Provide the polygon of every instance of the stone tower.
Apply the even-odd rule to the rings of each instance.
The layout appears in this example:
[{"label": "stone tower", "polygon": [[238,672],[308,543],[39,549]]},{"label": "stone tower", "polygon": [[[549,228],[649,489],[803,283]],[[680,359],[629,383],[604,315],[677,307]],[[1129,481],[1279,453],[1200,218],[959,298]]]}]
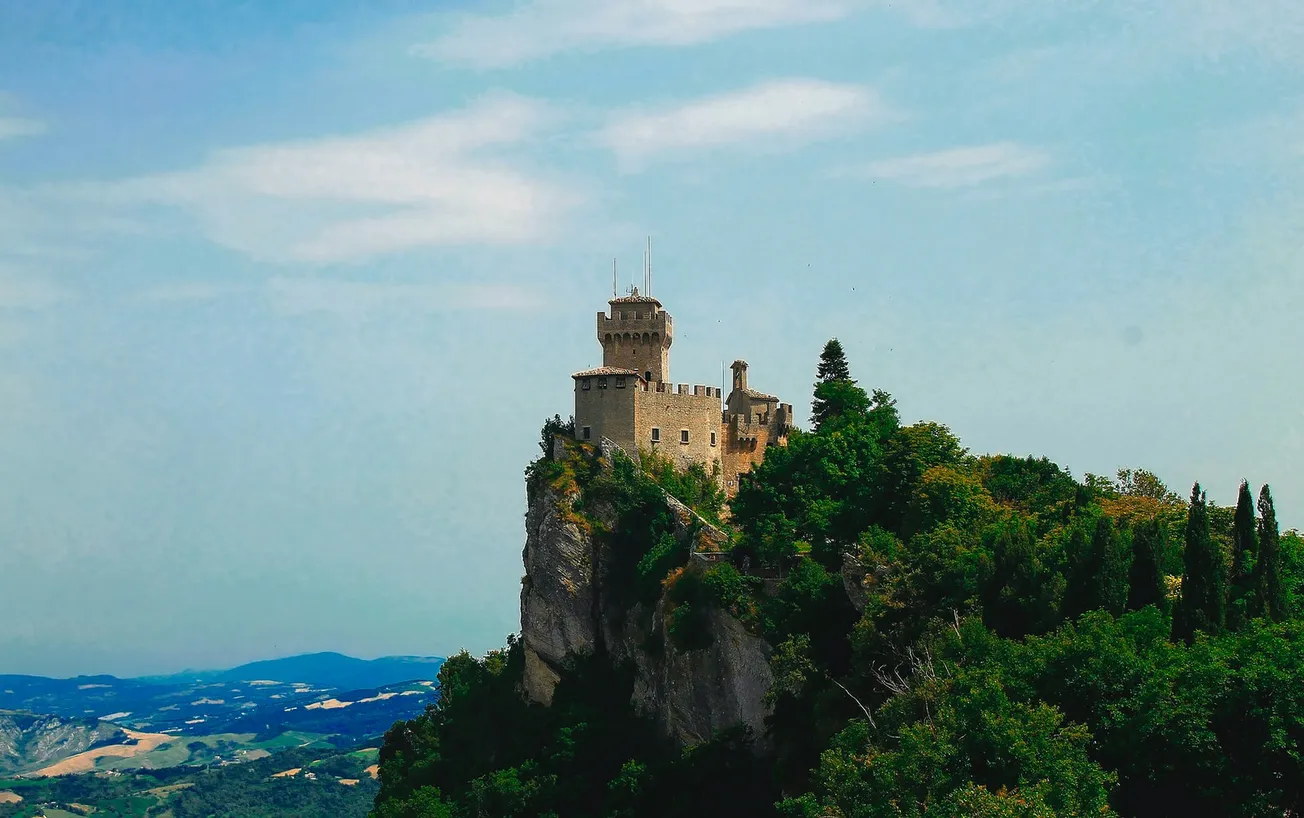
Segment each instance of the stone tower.
[{"label": "stone tower", "polygon": [[640,294],[636,286],[628,296],[613,298],[609,301],[610,314],[600,311],[597,315],[597,336],[603,350],[603,367],[626,370],[637,373],[650,383],[666,383],[670,382],[669,363],[669,350],[673,340],[673,321],[657,299]]}]

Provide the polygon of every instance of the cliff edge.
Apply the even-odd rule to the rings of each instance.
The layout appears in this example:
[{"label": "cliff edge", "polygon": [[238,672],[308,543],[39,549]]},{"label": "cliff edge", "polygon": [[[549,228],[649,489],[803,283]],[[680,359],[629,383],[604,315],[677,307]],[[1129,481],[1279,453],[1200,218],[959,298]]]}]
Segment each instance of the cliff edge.
[{"label": "cliff edge", "polygon": [[[728,537],[666,492],[644,490],[637,503],[587,490],[587,485],[611,474],[621,451],[606,441],[597,448],[557,437],[546,468],[536,470],[529,478],[521,610],[525,693],[534,701],[548,704],[569,656],[604,653],[615,663],[628,662],[635,669],[634,704],[654,716],[668,733],[688,745],[709,739],[714,732],[741,724],[748,726],[759,740],[764,734],[767,709],[764,698],[772,683],[768,644],[720,605],[696,605],[691,646],[676,636],[675,617],[685,618],[689,605],[674,595],[672,586],[687,573],[701,576]],[[631,591],[633,566],[645,572],[650,557],[637,536],[630,534],[630,515],[659,524],[659,552],[672,555],[654,567],[669,566],[662,576],[653,576],[652,594]]]}]

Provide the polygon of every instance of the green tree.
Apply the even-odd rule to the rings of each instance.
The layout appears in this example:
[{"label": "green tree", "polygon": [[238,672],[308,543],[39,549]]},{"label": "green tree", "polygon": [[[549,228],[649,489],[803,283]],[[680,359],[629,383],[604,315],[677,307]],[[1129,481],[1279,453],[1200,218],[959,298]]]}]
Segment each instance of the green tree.
[{"label": "green tree", "polygon": [[1121,615],[1126,606],[1128,594],[1128,557],[1121,542],[1118,531],[1109,517],[1103,515],[1096,518],[1089,544],[1080,526],[1075,526],[1071,534],[1068,547],[1070,566],[1065,612],[1070,617],[1076,617],[1089,610],[1101,608],[1116,616]]},{"label": "green tree", "polygon": [[864,411],[868,406],[868,398],[864,390],[858,388],[851,378],[843,347],[835,337],[828,341],[823,349],[817,369],[817,378],[812,405],[812,427],[816,429],[829,420],[850,412]]},{"label": "green tree", "polygon": [[1189,641],[1197,630],[1213,634],[1223,630],[1226,620],[1226,568],[1221,554],[1211,536],[1206,497],[1197,482],[1193,487],[1185,532],[1184,567],[1178,614],[1174,623],[1174,633],[1178,637]]},{"label": "green tree", "polygon": [[1117,617],[1125,610],[1128,588],[1128,565],[1126,552],[1123,550],[1118,532],[1110,518],[1103,516],[1098,519],[1091,549],[1096,553],[1100,569],[1096,584],[1096,595],[1099,601],[1099,606]]},{"label": "green tree", "polygon": [[1266,483],[1261,489],[1258,501],[1259,518],[1258,527],[1259,554],[1253,572],[1255,613],[1275,621],[1283,621],[1286,617],[1286,592],[1282,578],[1282,555],[1278,528],[1273,501],[1269,487]]},{"label": "green tree", "polygon": [[1165,561],[1164,548],[1167,536],[1159,519],[1139,521],[1132,529],[1132,561],[1129,572],[1127,609],[1140,610],[1148,605],[1153,605],[1163,612],[1167,609],[1165,574],[1163,568]]},{"label": "green tree", "polygon": [[818,381],[825,382],[832,380],[850,380],[850,374],[843,347],[836,337],[827,342],[821,354],[821,358],[817,368]]},{"label": "green tree", "polygon": [[1233,520],[1232,543],[1232,563],[1227,611],[1228,626],[1235,630],[1241,628],[1253,614],[1254,577],[1252,572],[1258,549],[1254,504],[1247,481],[1243,480],[1240,486]]}]

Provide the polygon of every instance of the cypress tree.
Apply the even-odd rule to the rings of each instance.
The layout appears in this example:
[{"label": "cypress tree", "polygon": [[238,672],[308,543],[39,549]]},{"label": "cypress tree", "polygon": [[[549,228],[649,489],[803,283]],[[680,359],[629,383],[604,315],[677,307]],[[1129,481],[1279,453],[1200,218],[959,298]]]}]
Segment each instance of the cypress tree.
[{"label": "cypress tree", "polygon": [[1126,557],[1121,549],[1118,534],[1110,518],[1103,516],[1098,519],[1092,541],[1093,563],[1099,566],[1095,581],[1095,607],[1103,608],[1117,617],[1124,612],[1128,590],[1128,567]]},{"label": "cypress tree", "polygon": [[1065,548],[1068,566],[1067,586],[1063,603],[1063,615],[1069,619],[1074,619],[1094,607],[1092,595],[1093,578],[1097,571],[1097,566],[1093,564],[1093,552],[1088,546],[1088,542],[1081,524],[1074,524]]},{"label": "cypress tree", "polygon": [[1164,555],[1165,533],[1159,521],[1155,519],[1138,523],[1133,529],[1132,544],[1133,557],[1129,572],[1128,610],[1139,610],[1148,605],[1154,605],[1162,611],[1166,610],[1167,604],[1164,567],[1165,562]]},{"label": "cypress tree", "polygon": [[1238,629],[1244,625],[1252,615],[1257,615],[1253,598],[1254,577],[1251,572],[1258,548],[1255,524],[1254,504],[1247,481],[1243,480],[1240,486],[1233,524],[1233,561],[1230,582],[1230,596],[1227,613],[1229,628]]},{"label": "cypress tree", "polygon": [[1064,608],[1065,616],[1074,618],[1087,611],[1103,608],[1116,616],[1123,614],[1128,597],[1128,572],[1127,557],[1121,549],[1118,533],[1109,517],[1101,516],[1096,520],[1089,543],[1081,526],[1074,526],[1067,548],[1071,568]]},{"label": "cypress tree", "polygon": [[1255,602],[1259,614],[1265,616],[1274,621],[1283,621],[1286,613],[1286,596],[1281,580],[1281,556],[1278,526],[1269,486],[1265,484],[1261,489],[1258,502],[1259,518],[1258,527],[1259,553],[1253,572]]},{"label": "cypress tree", "polygon": [[1178,615],[1174,622],[1174,635],[1189,641],[1197,630],[1216,633],[1224,627],[1226,616],[1226,573],[1222,558],[1210,533],[1206,497],[1197,482],[1193,487],[1185,532],[1184,569]]}]

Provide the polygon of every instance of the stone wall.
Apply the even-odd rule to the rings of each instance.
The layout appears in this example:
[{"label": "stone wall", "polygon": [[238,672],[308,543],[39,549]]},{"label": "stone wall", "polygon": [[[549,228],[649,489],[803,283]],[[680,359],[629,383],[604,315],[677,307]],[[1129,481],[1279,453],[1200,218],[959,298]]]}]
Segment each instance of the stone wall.
[{"label": "stone wall", "polygon": [[597,442],[603,435],[630,451],[636,451],[634,444],[636,440],[635,424],[636,412],[635,396],[640,390],[637,378],[625,377],[625,388],[616,388],[616,377],[607,377],[607,389],[599,388],[598,378],[590,378],[589,389],[583,389],[584,379],[578,378],[574,379],[575,393],[575,439],[584,440],[584,428],[591,430],[588,442]]},{"label": "stone wall", "polygon": [[[720,460],[721,446],[720,433],[721,392],[717,387],[662,384],[652,384],[648,390],[636,393],[634,430],[638,449],[652,449],[669,458],[683,469],[693,462],[703,463],[709,473]],[[653,442],[652,429],[659,429],[659,442]],[[682,442],[685,430],[689,436],[687,442]]]}]

